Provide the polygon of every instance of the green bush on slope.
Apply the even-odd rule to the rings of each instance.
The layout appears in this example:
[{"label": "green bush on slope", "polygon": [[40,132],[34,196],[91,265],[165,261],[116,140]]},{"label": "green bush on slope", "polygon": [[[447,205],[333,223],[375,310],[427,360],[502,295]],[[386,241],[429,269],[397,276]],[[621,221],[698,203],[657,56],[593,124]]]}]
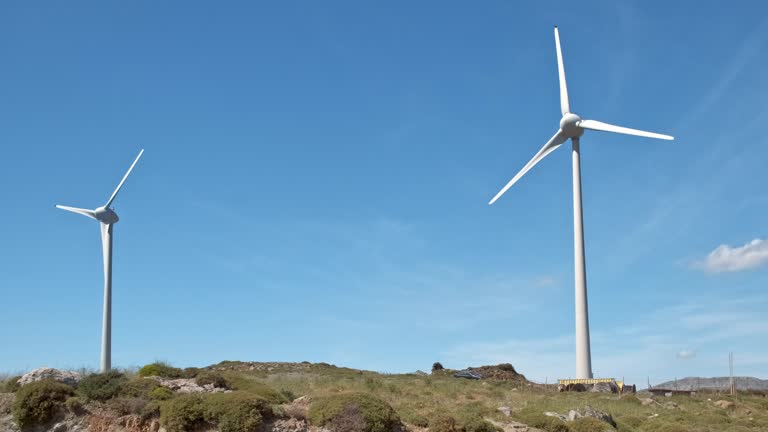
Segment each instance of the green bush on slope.
[{"label": "green bush on slope", "polygon": [[[308,416],[311,423],[320,426],[336,423],[338,424],[341,420],[336,418],[342,415],[352,416],[355,410],[347,407],[355,407],[362,419],[364,426],[362,432],[390,432],[400,424],[400,419],[391,406],[384,401],[370,394],[364,393],[343,393],[317,399],[310,407]],[[356,419],[347,419],[352,423]]]},{"label": "green bush on slope", "polygon": [[120,393],[122,385],[127,381],[126,377],[120,371],[112,370],[104,373],[92,374],[82,379],[78,385],[77,392],[87,399],[92,400],[104,401],[112,398],[116,396]]},{"label": "green bush on slope", "polygon": [[221,432],[256,432],[265,418],[270,418],[272,412],[268,402],[261,398],[239,392],[232,393],[196,394],[180,395],[161,404],[161,424],[170,432],[184,432],[207,426],[217,427]]},{"label": "green bush on slope", "polygon": [[16,398],[13,405],[12,412],[14,418],[18,425],[23,428],[36,424],[43,424],[53,419],[65,405],[67,399],[74,395],[74,390],[67,385],[50,380],[42,380],[22,386],[16,393]]},{"label": "green bush on slope", "polygon": [[175,379],[184,377],[184,373],[181,369],[173,367],[166,363],[162,362],[155,362],[142,367],[136,374],[140,377],[160,376],[159,377]]}]

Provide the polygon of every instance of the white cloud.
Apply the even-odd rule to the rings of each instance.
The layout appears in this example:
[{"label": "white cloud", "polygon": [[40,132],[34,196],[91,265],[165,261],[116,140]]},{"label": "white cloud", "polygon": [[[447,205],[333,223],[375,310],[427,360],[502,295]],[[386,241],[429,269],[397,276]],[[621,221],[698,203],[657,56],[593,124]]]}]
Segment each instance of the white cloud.
[{"label": "white cloud", "polygon": [[737,272],[756,268],[768,264],[768,240],[759,239],[755,239],[741,247],[733,247],[724,244],[719,246],[714,250],[703,260],[695,264],[695,267],[700,268],[708,272],[716,273],[725,272]]},{"label": "white cloud", "polygon": [[677,353],[677,357],[680,359],[684,359],[684,360],[693,358],[696,356],[696,352],[692,350],[683,350]]}]

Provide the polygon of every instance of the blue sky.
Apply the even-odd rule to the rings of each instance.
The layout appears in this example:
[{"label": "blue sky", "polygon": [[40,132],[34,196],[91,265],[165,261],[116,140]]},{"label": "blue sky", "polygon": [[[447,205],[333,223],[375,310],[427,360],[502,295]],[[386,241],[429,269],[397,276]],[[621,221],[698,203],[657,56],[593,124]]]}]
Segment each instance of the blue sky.
[{"label": "blue sky", "polygon": [[674,143],[593,132],[582,139],[582,167],[593,366],[596,375],[620,377],[641,384],[691,375],[727,375],[729,350],[735,352],[737,374],[768,378],[768,237],[768,142],[765,136],[768,53],[768,9],[761,1],[735,7],[717,2],[581,2],[538,2],[248,2],[85,2],[42,5],[18,1],[0,5],[0,141],[4,150],[0,180],[4,210],[0,215],[0,370],[12,372],[38,367],[97,367],[100,345],[102,282],[99,231],[95,222],[55,209],[54,204],[94,208],[104,203],[141,147],[147,150],[116,201],[113,363],[124,368],[162,359],[181,366],[210,364],[226,359],[265,361],[319,361],[389,372],[427,370],[435,360],[453,368],[509,361],[530,378],[542,381],[574,374],[572,219],[570,156],[566,147],[551,154],[491,208],[486,203],[555,132],[560,115],[552,24],[560,26],[572,108],[583,117],[675,135]]}]

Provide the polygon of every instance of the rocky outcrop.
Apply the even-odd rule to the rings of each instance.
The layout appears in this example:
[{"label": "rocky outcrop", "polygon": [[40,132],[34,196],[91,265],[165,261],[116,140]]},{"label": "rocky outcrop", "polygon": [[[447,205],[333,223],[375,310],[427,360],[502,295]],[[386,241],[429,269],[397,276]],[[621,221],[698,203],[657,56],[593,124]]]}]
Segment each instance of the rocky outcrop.
[{"label": "rocky outcrop", "polygon": [[147,377],[157,381],[160,385],[178,393],[208,393],[231,392],[231,390],[216,387],[212,384],[200,385],[197,384],[194,379],[171,379],[155,376],[151,377]]},{"label": "rocky outcrop", "polygon": [[18,382],[21,386],[34,382],[42,380],[49,379],[73,386],[76,386],[83,377],[80,373],[72,371],[60,370],[52,368],[42,367],[29,372],[21,377]]},{"label": "rocky outcrop", "polygon": [[589,392],[610,393],[619,393],[618,385],[614,382],[601,382],[593,385],[588,390]]},{"label": "rocky outcrop", "polygon": [[560,414],[556,412],[545,412],[544,415],[554,417],[566,422],[570,422],[583,417],[591,417],[606,423],[615,428],[616,424],[611,415],[605,412],[595,409],[590,406],[586,406],[581,410],[571,410],[566,414]]},{"label": "rocky outcrop", "polygon": [[264,425],[264,431],[269,432],[308,432],[308,426],[307,421],[303,419],[291,418],[285,418],[283,419],[277,419]]}]

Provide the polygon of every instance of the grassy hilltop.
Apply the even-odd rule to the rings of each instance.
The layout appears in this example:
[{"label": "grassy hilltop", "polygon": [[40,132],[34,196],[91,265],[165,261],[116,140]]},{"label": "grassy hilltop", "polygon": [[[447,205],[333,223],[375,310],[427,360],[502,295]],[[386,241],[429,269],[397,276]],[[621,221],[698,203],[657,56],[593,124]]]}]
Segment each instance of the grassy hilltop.
[{"label": "grassy hilltop", "polygon": [[[510,365],[479,368],[485,378],[478,380],[455,378],[452,371],[438,369],[429,374],[382,374],[324,364],[296,363],[258,363],[226,361],[209,367],[180,369],[163,364],[148,365],[137,371],[116,371],[85,376],[76,386],[45,380],[19,387],[14,378],[0,384],[0,430],[54,430],[60,431],[93,430],[137,432],[156,431],[162,426],[169,432],[212,430],[224,432],[300,432],[327,429],[333,432],[482,432],[539,430],[567,432],[598,431],[768,431],[768,399],[763,395],[740,395],[733,397],[711,393],[690,397],[665,397],[652,399],[647,395],[619,395],[602,393],[557,393],[554,388],[530,383]],[[570,410],[583,411],[587,406],[611,415],[613,424],[591,418],[564,421],[543,414],[548,411],[566,415]],[[183,393],[192,387],[206,390],[200,393]]]}]

